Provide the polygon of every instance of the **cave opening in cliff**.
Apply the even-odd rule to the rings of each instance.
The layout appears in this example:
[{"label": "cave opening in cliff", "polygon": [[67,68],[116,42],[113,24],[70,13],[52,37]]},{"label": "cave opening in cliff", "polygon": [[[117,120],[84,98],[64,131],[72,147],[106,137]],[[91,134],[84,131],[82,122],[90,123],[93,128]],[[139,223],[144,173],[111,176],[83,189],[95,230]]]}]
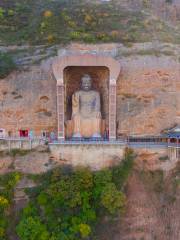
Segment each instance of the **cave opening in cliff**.
[{"label": "cave opening in cliff", "polygon": [[[64,69],[64,75],[65,99],[65,110],[64,108],[65,116],[65,120],[66,124],[68,124],[70,119],[71,119],[72,113],[72,96],[74,92],[80,89],[80,87],[81,79],[84,74],[88,74],[91,76],[92,80],[92,88],[100,93],[101,111],[102,117],[105,121],[104,122],[104,129],[108,129],[109,121],[108,122],[109,116],[109,70],[107,67],[101,66],[69,66]],[[66,131],[66,135],[67,135],[71,134]]]}]

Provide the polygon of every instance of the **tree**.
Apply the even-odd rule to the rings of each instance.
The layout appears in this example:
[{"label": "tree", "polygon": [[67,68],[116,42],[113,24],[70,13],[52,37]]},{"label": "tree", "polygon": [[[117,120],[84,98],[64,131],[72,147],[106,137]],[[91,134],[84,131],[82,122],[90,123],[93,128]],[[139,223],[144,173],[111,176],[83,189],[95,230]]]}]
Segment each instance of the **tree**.
[{"label": "tree", "polygon": [[107,209],[110,214],[114,214],[119,211],[123,211],[124,210],[125,202],[125,195],[120,191],[118,191],[114,183],[109,183],[104,189],[101,196],[101,204]]},{"label": "tree", "polygon": [[47,230],[45,225],[41,223],[41,222],[38,217],[29,217],[21,220],[21,221],[17,227],[17,233],[21,240],[49,240],[49,234]]}]

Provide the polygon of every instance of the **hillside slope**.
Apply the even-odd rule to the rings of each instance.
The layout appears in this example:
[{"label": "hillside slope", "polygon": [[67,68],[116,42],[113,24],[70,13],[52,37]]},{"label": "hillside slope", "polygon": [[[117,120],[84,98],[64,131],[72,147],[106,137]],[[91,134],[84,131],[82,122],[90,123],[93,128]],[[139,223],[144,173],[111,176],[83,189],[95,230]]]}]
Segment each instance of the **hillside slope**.
[{"label": "hillside slope", "polygon": [[[129,42],[145,42],[153,40],[158,40],[164,42],[180,43],[178,28],[174,28],[173,24],[178,27],[178,19],[177,8],[175,15],[169,9],[173,7],[168,5],[162,5],[158,0],[155,4],[150,1],[111,1],[104,3],[100,1],[85,1],[80,0],[74,1],[66,0],[62,1],[56,0],[52,1],[48,0],[39,0],[35,1],[31,0],[17,0],[13,1],[9,0],[1,0],[0,5],[0,45],[15,44],[43,44],[66,43],[73,41],[81,41],[90,43],[101,42],[123,42],[127,44]],[[164,14],[169,18],[163,18]],[[155,10],[159,8],[158,12]]]}]

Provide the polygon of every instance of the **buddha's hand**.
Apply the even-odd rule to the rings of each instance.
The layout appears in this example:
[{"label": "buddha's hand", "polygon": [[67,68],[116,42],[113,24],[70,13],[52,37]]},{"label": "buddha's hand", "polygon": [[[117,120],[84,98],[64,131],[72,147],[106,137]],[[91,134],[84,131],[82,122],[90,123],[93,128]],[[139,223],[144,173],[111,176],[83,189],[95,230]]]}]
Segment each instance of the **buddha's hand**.
[{"label": "buddha's hand", "polygon": [[97,118],[101,118],[101,112],[97,112],[95,116]]},{"label": "buddha's hand", "polygon": [[76,113],[72,113],[72,118],[71,116],[72,119],[76,117],[77,116],[79,116],[78,112]]}]

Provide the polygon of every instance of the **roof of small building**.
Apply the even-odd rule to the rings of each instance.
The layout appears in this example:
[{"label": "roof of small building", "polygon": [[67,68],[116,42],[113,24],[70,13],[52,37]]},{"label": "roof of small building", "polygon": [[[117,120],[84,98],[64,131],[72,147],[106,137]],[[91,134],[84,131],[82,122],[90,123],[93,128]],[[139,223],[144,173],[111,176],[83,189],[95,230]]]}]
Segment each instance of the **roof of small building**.
[{"label": "roof of small building", "polygon": [[180,138],[180,125],[179,125],[175,127],[169,130],[168,130],[167,134],[169,138]]}]

